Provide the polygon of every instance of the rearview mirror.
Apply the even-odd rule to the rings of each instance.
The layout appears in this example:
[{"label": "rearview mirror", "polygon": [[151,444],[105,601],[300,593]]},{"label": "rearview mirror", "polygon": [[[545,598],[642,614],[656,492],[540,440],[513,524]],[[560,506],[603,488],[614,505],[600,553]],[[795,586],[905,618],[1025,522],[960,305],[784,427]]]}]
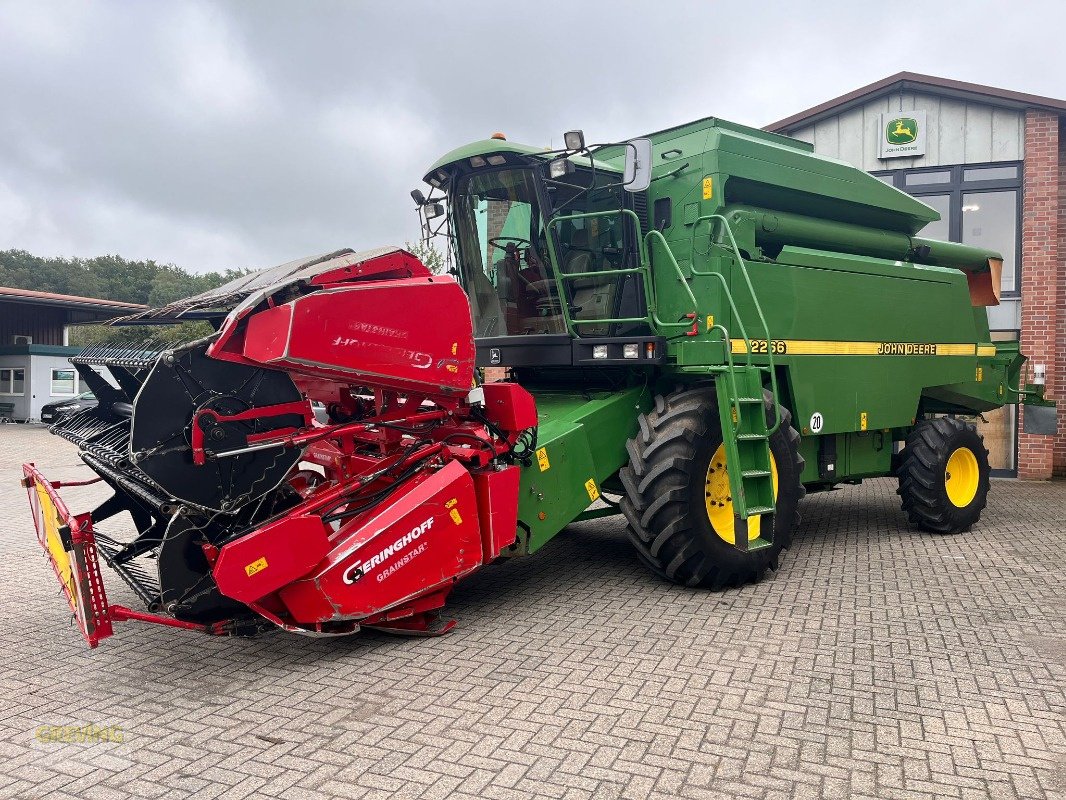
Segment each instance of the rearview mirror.
[{"label": "rearview mirror", "polygon": [[416,204],[416,206],[421,206],[425,204],[426,200],[425,196],[418,188],[411,190],[410,195]]},{"label": "rearview mirror", "polygon": [[652,153],[652,144],[649,138],[639,138],[627,142],[623,175],[623,185],[626,191],[633,192],[640,192],[647,189],[651,181]]}]

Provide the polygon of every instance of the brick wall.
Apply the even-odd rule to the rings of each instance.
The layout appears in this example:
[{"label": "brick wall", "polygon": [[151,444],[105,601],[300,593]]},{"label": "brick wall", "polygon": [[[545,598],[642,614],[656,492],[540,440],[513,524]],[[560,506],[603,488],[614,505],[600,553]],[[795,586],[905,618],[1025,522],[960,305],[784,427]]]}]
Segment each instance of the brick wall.
[{"label": "brick wall", "polygon": [[1058,434],[1053,445],[1053,475],[1066,478],[1066,116],[1059,119],[1058,229],[1058,250],[1057,339],[1055,368],[1058,379],[1055,396],[1060,402],[1059,423]]},{"label": "brick wall", "polygon": [[[1022,319],[1021,344],[1023,352],[1029,356],[1029,364],[1046,364],[1048,394],[1057,399],[1066,398],[1066,370],[1063,363],[1063,324],[1066,320],[1063,310],[1066,297],[1066,279],[1062,256],[1066,251],[1060,238],[1060,225],[1063,169],[1061,156],[1060,121],[1058,115],[1029,109],[1026,114],[1023,218],[1022,227]],[[1061,413],[1059,435],[1055,437],[1025,435],[1019,430],[1018,475],[1024,479],[1046,479],[1051,477],[1056,459],[1061,468],[1065,434]]]}]

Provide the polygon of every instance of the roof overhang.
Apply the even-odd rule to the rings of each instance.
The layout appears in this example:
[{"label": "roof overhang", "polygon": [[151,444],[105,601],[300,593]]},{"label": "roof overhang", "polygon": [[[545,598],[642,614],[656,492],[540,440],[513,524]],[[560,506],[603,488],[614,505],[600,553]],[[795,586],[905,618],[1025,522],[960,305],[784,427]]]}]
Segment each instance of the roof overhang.
[{"label": "roof overhang", "polygon": [[763,130],[783,133],[813,124],[823,119],[837,115],[849,109],[881,97],[904,91],[918,92],[1016,110],[1037,109],[1066,116],[1066,101],[1052,98],[1001,89],[989,86],[909,72],[900,72],[765,126]]},{"label": "roof overhang", "polygon": [[96,314],[104,318],[130,313],[145,309],[144,305],[77,296],[4,287],[0,287],[0,301],[28,305],[37,305]]}]

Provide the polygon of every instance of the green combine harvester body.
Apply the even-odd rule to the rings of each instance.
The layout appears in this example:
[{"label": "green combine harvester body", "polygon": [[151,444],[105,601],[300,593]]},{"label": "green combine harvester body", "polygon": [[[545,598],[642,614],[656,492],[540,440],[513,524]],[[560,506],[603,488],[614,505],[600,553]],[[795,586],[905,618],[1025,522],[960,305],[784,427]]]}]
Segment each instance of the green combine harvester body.
[{"label": "green combine harvester body", "polygon": [[[709,117],[629,143],[585,147],[582,137],[570,150],[548,152],[495,138],[458,148],[433,164],[425,180],[447,195],[456,274],[471,298],[480,365],[504,367],[535,396],[539,413],[539,459],[523,469],[519,544],[530,553],[575,519],[618,512],[616,507],[585,509],[605,491],[623,494],[630,463],[628,494],[639,491],[632,445],[659,397],[703,388],[719,417],[723,454],[730,465],[727,499],[737,525],[749,528],[749,543],[731,542],[744,553],[773,545],[773,535],[752,533],[748,519],[774,514],[778,476],[769,444],[787,414],[798,434],[799,480],[808,491],[899,472],[897,445],[927,419],[975,415],[1021,400],[1046,405],[1040,386],[1018,386],[1023,358],[1016,343],[991,342],[985,306],[997,303],[1001,258],[996,252],[918,237],[922,228],[940,217],[932,208],[851,165],[816,154],[808,143]],[[988,458],[981,452],[982,467],[968,479],[983,507]],[[430,196],[426,222],[443,213]],[[631,529],[642,501],[629,498]]]}]

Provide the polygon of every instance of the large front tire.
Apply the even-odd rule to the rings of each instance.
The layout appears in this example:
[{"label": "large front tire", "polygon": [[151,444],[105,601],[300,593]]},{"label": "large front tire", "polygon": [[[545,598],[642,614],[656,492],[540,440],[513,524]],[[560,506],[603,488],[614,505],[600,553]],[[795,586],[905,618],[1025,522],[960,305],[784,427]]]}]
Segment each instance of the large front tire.
[{"label": "large front tire", "polygon": [[[732,527],[731,498],[717,496],[728,486],[722,435],[714,387],[701,387],[656,397],[653,410],[639,418],[639,435],[626,443],[631,462],[618,473],[626,491],[621,505],[628,522],[628,534],[642,560],[659,576],[679,584],[719,589],[758,581],[769,567],[776,569],[780,552],[789,546],[799,518],[797,505],[804,493],[801,478],[804,462],[798,451],[799,434],[791,425],[791,414],[782,406],[782,424],[769,441],[776,479],[776,501],[772,545],[742,552],[733,545],[736,534]],[[762,519],[749,521],[749,543],[759,536]],[[772,423],[772,401],[766,392],[767,418]],[[728,502],[729,513],[723,513],[723,503]]]},{"label": "large front tire", "polygon": [[954,418],[941,417],[921,421],[907,437],[905,447],[899,457],[898,478],[903,510],[907,513],[910,523],[926,531],[949,534],[966,531],[978,521],[987,500],[990,470],[987,450],[974,425]]}]

